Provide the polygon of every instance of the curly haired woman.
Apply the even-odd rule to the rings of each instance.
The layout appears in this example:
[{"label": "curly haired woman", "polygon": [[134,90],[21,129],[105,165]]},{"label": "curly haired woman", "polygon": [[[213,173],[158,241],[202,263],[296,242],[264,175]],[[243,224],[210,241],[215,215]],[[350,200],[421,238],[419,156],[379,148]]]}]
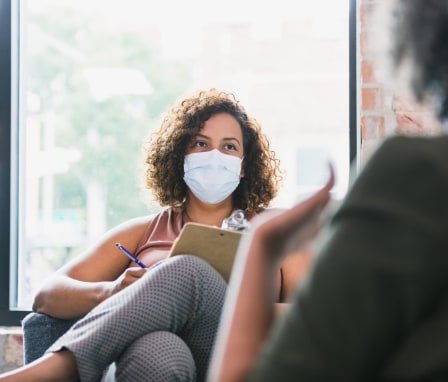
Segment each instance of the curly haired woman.
[{"label": "curly haired woman", "polygon": [[[280,178],[279,162],[255,119],[249,116],[232,94],[211,89],[199,92],[170,109],[157,132],[144,144],[145,162],[145,182],[159,203],[168,208],[154,215],[135,218],[110,230],[94,245],[51,277],[36,295],[31,315],[24,323],[42,316],[77,321],[74,325],[48,349],[46,354],[1,380],[68,380],[98,381],[111,363],[116,365],[116,381],[191,381],[204,379],[220,317],[227,285],[220,275],[209,265],[195,256],[181,255],[166,259],[170,249],[185,223],[192,222],[218,226],[236,209],[243,209],[249,221],[269,205],[276,194]],[[115,247],[117,241],[135,255],[147,268],[139,267]],[[276,296],[282,296],[282,281],[288,281],[278,273]]]}]

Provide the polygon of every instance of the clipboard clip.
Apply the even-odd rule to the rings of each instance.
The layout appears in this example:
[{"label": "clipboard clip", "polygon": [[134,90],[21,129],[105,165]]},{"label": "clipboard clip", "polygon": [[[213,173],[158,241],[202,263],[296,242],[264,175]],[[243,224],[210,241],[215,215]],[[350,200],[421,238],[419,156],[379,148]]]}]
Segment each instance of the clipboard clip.
[{"label": "clipboard clip", "polygon": [[249,229],[250,228],[250,224],[247,220],[244,212],[241,208],[237,210],[233,211],[231,215],[227,218],[223,220],[221,227],[221,228],[231,230],[241,231],[245,231]]}]

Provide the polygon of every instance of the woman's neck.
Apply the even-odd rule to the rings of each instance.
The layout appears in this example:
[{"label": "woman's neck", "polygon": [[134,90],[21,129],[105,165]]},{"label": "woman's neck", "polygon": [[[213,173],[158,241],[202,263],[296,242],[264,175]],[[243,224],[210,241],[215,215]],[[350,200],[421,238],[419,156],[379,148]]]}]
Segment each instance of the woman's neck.
[{"label": "woman's neck", "polygon": [[185,212],[188,217],[192,222],[214,226],[221,226],[223,220],[230,216],[233,210],[232,200],[228,200],[218,204],[208,204],[197,201],[190,200],[186,203]]}]

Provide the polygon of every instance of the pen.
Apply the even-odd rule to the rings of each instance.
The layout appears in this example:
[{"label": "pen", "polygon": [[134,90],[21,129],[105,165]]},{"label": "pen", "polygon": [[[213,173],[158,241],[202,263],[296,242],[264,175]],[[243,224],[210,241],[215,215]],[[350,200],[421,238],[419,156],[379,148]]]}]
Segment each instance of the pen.
[{"label": "pen", "polygon": [[141,268],[147,268],[145,264],[143,263],[138,259],[130,252],[123,246],[119,243],[115,243],[116,247],[120,250],[133,261],[138,264]]}]

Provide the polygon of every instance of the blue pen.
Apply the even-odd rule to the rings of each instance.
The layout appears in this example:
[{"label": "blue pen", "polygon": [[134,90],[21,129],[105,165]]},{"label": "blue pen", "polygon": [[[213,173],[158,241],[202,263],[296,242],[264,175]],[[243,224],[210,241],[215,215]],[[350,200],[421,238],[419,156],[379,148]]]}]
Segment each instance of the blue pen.
[{"label": "blue pen", "polygon": [[133,261],[138,264],[141,268],[147,268],[145,264],[143,263],[138,259],[123,246],[119,243],[117,243],[119,242],[115,243],[116,247],[120,250]]}]

